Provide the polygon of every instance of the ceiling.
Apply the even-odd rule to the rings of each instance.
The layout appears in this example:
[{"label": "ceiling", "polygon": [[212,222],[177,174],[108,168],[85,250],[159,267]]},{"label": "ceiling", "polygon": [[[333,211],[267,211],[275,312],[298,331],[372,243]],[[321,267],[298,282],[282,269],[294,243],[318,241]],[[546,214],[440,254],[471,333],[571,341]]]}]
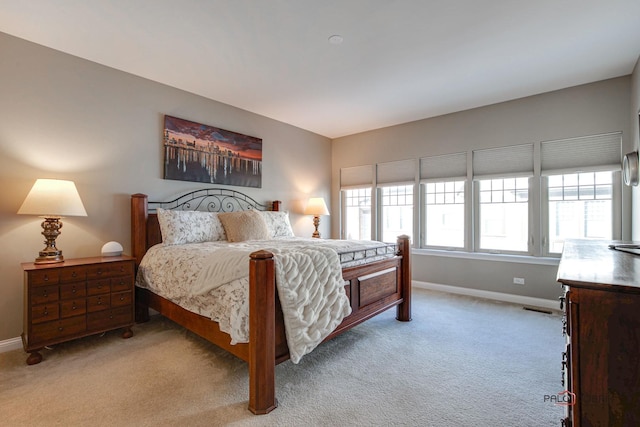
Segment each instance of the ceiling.
[{"label": "ceiling", "polygon": [[[624,75],[631,73],[640,53],[640,0],[627,0],[255,0],[0,0],[0,31],[89,60],[156,81],[333,138]],[[342,44],[331,44],[328,39],[333,35],[343,36]]]}]

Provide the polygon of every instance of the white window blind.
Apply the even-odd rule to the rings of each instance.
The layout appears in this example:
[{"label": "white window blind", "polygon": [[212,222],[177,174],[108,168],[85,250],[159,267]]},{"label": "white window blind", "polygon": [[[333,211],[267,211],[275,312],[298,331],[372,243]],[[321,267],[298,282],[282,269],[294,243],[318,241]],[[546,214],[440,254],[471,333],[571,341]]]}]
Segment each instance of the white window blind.
[{"label": "white window blind", "polygon": [[453,154],[427,157],[420,159],[420,179],[424,181],[442,180],[443,178],[458,179],[466,179],[467,169],[466,153],[457,153]]},{"label": "white window blind", "polygon": [[550,175],[579,172],[610,171],[616,171],[621,169],[621,132],[607,134],[544,142],[541,143],[541,170],[543,175]]},{"label": "white window blind", "polygon": [[489,149],[485,149],[473,151],[473,173],[474,179],[485,179],[511,177],[524,177],[533,176],[534,170],[533,164],[534,160],[534,151],[533,144],[523,144],[511,146]]},{"label": "white window blind", "polygon": [[342,189],[347,188],[360,188],[368,186],[372,186],[373,180],[373,165],[364,165],[362,166],[357,166],[353,167],[341,168],[340,179],[340,185]]},{"label": "white window blind", "polygon": [[407,183],[414,183],[415,179],[416,163],[415,159],[409,159],[411,160],[406,160],[382,163],[377,164],[377,185]]}]

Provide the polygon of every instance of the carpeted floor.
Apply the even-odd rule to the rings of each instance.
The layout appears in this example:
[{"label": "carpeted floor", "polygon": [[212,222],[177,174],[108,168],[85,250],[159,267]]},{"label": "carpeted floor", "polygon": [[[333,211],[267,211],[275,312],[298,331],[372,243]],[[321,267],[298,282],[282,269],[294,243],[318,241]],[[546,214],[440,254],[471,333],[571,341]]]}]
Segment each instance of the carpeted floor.
[{"label": "carpeted floor", "polygon": [[560,316],[522,310],[520,306],[418,289],[414,289],[413,322],[403,323],[395,320],[395,310],[389,311],[322,345],[296,365],[288,361],[276,368],[279,407],[269,415],[255,417],[247,410],[248,388],[247,367],[245,363],[157,315],[148,323],[134,326],[134,338],[123,340],[116,331],[63,344],[50,351],[45,350],[43,363],[32,366],[25,365],[26,354],[19,350],[0,354],[0,426],[223,426],[323,426],[330,425],[353,426],[389,425],[422,426],[558,426],[563,413],[562,408],[544,401],[544,396],[561,392],[560,375],[561,352],[564,348]]}]

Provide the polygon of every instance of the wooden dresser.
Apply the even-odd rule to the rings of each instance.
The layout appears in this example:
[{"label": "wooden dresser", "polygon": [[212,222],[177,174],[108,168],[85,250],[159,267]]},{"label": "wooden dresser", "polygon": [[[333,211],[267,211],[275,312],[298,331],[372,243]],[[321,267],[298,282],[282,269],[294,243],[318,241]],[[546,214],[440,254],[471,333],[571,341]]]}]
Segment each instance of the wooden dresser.
[{"label": "wooden dresser", "polygon": [[30,353],[27,359],[27,365],[38,364],[42,359],[40,352],[45,346],[57,344],[69,340],[118,328],[124,328],[123,338],[130,338],[133,334],[131,328],[134,322],[134,275],[135,267],[134,258],[126,256],[68,259],[61,263],[45,264],[23,263],[24,277],[24,318],[22,339],[25,351]]},{"label": "wooden dresser", "polygon": [[575,427],[582,426],[640,426],[640,256],[608,249],[608,241],[571,240],[565,243],[557,278],[564,288],[561,304],[565,311],[565,333],[567,337],[567,347],[563,357],[563,383],[567,388],[564,394],[567,413],[562,425]]}]

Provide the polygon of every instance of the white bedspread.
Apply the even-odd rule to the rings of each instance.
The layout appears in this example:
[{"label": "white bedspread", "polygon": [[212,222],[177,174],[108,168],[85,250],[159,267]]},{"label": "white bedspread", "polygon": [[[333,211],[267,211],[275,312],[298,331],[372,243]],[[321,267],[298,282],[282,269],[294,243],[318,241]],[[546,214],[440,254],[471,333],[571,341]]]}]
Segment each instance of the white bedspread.
[{"label": "white bedspread", "polygon": [[140,265],[136,285],[149,289],[189,310],[211,318],[219,323],[220,329],[230,335],[232,344],[248,341],[248,283],[249,253],[263,249],[273,252],[276,266],[276,283],[285,321],[285,331],[292,361],[296,363],[332,332],[351,311],[348,299],[345,294],[338,251],[379,246],[380,242],[363,242],[295,238],[266,241],[252,241],[239,243],[213,242],[170,246],[156,245],[148,251]]}]

